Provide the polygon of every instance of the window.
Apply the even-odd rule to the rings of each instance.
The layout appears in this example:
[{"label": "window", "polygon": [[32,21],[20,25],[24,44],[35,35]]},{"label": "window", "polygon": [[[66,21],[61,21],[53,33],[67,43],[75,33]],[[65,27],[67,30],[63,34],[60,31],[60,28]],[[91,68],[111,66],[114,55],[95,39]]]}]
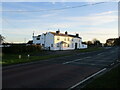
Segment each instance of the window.
[{"label": "window", "polygon": [[41,45],[44,47],[44,44]]},{"label": "window", "polygon": [[68,40],[69,42],[69,37]]},{"label": "window", "polygon": [[39,36],[38,38],[37,36],[37,40],[40,40]]},{"label": "window", "polygon": [[68,46],[69,48],[69,43]]},{"label": "window", "polygon": [[59,43],[57,43],[57,47],[59,47]]},{"label": "window", "polygon": [[53,44],[51,44],[51,47],[53,47]]},{"label": "window", "polygon": [[66,41],[66,38],[64,38],[64,41]]},{"label": "window", "polygon": [[73,42],[73,39],[72,40]]},{"label": "window", "polygon": [[60,40],[59,36],[58,38],[57,36],[57,40]]},{"label": "window", "polygon": [[37,43],[37,45],[40,45],[40,43]]}]

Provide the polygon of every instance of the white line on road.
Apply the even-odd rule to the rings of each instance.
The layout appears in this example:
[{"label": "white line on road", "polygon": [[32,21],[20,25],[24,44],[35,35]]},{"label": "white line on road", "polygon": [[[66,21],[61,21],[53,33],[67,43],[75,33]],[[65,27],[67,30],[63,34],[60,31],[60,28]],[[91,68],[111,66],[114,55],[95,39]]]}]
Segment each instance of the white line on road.
[{"label": "white line on road", "polygon": [[78,59],[74,60],[63,63],[64,64],[72,63],[73,62],[80,61],[84,59],[90,58],[92,57],[84,57],[86,58]]},{"label": "white line on road", "polygon": [[82,65],[86,65],[99,66],[104,66],[104,67],[108,65],[103,64],[99,64],[89,63],[85,63],[79,62],[81,63],[75,62],[73,63],[75,64]]},{"label": "white line on road", "polygon": [[96,54],[98,55],[102,55],[104,53],[98,53],[100,54]]},{"label": "white line on road", "polygon": [[86,81],[97,75],[102,72],[106,70],[106,68],[105,68],[101,70],[96,73],[95,73],[92,75],[81,81],[69,88],[68,90],[70,90],[76,87]]}]

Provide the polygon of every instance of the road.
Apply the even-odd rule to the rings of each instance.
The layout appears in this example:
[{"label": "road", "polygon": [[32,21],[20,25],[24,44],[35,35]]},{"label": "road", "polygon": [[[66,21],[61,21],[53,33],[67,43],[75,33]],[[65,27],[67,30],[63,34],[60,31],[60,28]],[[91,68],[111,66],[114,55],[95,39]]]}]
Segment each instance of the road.
[{"label": "road", "polygon": [[45,60],[37,62],[24,65],[19,65],[7,67],[3,68],[2,74],[3,76],[2,80],[3,82],[2,84],[3,88],[69,88],[73,86],[81,81],[87,77],[101,70],[101,69],[110,67],[117,59],[118,61],[118,47],[114,47],[112,48],[108,48],[104,50],[97,51],[84,53],[79,53],[75,55],[74,54],[71,56],[60,57],[52,59]]}]

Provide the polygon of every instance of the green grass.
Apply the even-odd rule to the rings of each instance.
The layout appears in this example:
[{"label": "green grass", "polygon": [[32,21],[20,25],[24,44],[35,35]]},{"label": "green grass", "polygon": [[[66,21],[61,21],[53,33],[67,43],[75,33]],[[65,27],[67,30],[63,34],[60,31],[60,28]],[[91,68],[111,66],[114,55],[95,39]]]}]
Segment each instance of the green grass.
[{"label": "green grass", "polygon": [[94,51],[103,50],[105,48],[99,47],[93,47],[95,48],[90,48],[77,50],[79,52],[90,52]]},{"label": "green grass", "polygon": [[120,69],[120,65],[118,66],[115,68],[114,68],[108,72],[101,76],[97,78],[87,85],[86,84],[85,89],[88,88],[120,88],[120,79],[119,81],[120,75],[120,71],[119,73]]},{"label": "green grass", "polygon": [[[23,56],[21,57],[23,58],[19,59],[19,54],[3,54],[2,57],[2,61],[0,61],[0,64],[4,65],[3,66],[7,65],[16,64],[30,62],[41,60],[49,59],[59,57],[65,56],[69,56],[73,54],[71,53],[72,54],[67,54],[66,52],[66,54],[52,55],[38,56],[33,56],[35,55],[39,52],[33,52],[28,54],[33,55],[31,56],[30,57],[28,60],[27,53],[20,54]],[[103,48],[88,48],[86,49],[76,50],[77,52],[76,53],[84,52],[88,52],[100,50]],[[38,53],[43,53],[43,54],[46,52],[42,51]]]},{"label": "green grass", "polygon": [[22,55],[21,59],[19,59],[19,55],[18,54],[14,55],[16,54],[12,55],[14,54],[6,54],[8,55],[3,55],[2,62],[3,66],[6,65],[17,64],[22,63],[35,61],[48,59],[53,58],[65,56],[67,56],[71,54],[59,55],[53,55],[39,56],[30,56],[30,58],[27,57],[27,55]]}]

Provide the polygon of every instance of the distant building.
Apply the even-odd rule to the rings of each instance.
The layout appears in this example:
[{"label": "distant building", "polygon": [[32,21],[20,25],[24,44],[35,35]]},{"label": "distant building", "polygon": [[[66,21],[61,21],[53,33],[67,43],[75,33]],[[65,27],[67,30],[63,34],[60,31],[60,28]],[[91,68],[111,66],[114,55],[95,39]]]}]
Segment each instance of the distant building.
[{"label": "distant building", "polygon": [[59,30],[55,32],[49,32],[41,34],[43,35],[33,36],[33,44],[40,45],[46,49],[53,50],[69,50],[78,49],[87,48],[87,45],[83,44],[82,43],[82,39],[83,38],[79,37],[79,34],[73,35],[68,34],[67,30],[64,34],[62,32],[61,34]]}]

